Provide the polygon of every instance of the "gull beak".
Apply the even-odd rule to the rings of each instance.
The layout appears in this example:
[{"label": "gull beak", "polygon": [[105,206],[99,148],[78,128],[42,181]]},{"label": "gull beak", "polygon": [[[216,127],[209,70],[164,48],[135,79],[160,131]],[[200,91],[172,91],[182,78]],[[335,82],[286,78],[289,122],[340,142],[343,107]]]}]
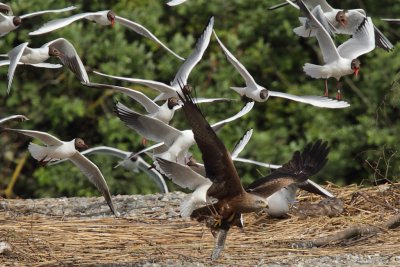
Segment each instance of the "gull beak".
[{"label": "gull beak", "polygon": [[360,69],[359,68],[355,68],[354,71],[355,76],[358,77],[358,74]]},{"label": "gull beak", "polygon": [[115,21],[115,19],[112,19],[111,22],[111,26],[114,27]]}]

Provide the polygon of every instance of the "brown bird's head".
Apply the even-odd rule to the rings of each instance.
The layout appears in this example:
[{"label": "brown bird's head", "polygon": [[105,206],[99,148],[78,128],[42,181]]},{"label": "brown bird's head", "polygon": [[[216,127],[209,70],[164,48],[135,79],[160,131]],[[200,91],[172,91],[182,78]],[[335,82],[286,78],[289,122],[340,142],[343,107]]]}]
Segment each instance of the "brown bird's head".
[{"label": "brown bird's head", "polygon": [[110,10],[107,14],[107,18],[110,22],[112,27],[113,25],[114,27],[115,21],[116,14],[112,11]]},{"label": "brown bird's head", "polygon": [[75,141],[75,148],[79,151],[83,151],[81,150],[87,149],[89,148],[81,138],[76,138]]},{"label": "brown bird's head", "polygon": [[19,16],[15,16],[13,19],[13,22],[14,26],[18,26],[21,25],[22,21],[22,20]]},{"label": "brown bird's head", "polygon": [[353,59],[351,62],[351,69],[352,69],[354,74],[356,75],[354,76],[358,76],[358,75],[361,65],[361,63],[359,59]]},{"label": "brown bird's head", "polygon": [[343,27],[345,27],[347,24],[346,10],[340,10],[342,11],[338,11],[335,18],[338,23]]},{"label": "brown bird's head", "polygon": [[173,109],[174,107],[179,105],[178,99],[174,97],[169,97],[167,101],[168,101],[168,107],[169,109]]}]

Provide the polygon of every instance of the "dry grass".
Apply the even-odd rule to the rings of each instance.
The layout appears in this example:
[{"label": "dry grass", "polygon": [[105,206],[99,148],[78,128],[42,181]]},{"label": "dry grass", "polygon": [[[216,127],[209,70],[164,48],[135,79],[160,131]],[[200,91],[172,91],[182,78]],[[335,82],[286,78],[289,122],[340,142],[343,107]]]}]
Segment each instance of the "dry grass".
[{"label": "dry grass", "polygon": [[[116,219],[111,217],[99,218],[85,218],[54,216],[46,216],[35,213],[13,213],[11,205],[10,211],[0,211],[0,241],[7,241],[12,247],[12,251],[0,255],[0,265],[32,265],[36,266],[101,264],[114,263],[131,263],[142,264],[148,262],[165,262],[178,260],[187,263],[192,262],[210,264],[209,257],[214,244],[211,233],[201,224],[175,216],[168,219],[157,219],[152,211],[140,216]],[[400,206],[400,188],[398,184],[384,188],[359,189],[355,185],[344,188],[329,187],[332,192],[345,201],[345,210],[341,216],[332,218],[318,217],[302,219],[295,217],[283,220],[271,219],[264,215],[249,215],[245,217],[245,228],[244,233],[235,228],[229,233],[225,249],[217,263],[222,264],[251,266],[261,262],[277,262],[282,259],[344,254],[343,253],[394,255],[398,255],[400,248],[400,230],[396,229],[384,232],[374,236],[333,244],[324,248],[302,249],[292,249],[291,244],[296,241],[310,239],[331,234],[352,226],[361,224],[370,225],[385,221],[396,213]],[[318,197],[303,194],[299,197],[301,201],[319,201]]]}]

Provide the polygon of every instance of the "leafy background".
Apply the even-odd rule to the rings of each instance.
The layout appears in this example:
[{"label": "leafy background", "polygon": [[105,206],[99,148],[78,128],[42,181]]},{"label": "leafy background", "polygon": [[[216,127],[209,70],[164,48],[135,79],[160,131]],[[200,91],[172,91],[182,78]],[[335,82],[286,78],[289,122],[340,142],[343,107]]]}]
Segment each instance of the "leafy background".
[{"label": "leafy background", "polygon": [[[281,164],[289,160],[293,152],[303,148],[307,143],[320,138],[329,141],[331,148],[328,165],[313,179],[319,182],[330,181],[338,185],[353,183],[371,184],[397,180],[399,171],[398,139],[399,127],[399,101],[400,87],[397,82],[400,65],[399,45],[390,53],[378,49],[361,57],[362,67],[359,78],[348,76],[343,81],[344,99],[351,103],[351,107],[341,110],[321,109],[311,106],[275,98],[263,103],[257,103],[251,113],[224,128],[219,135],[230,150],[248,128],[254,128],[253,137],[241,156],[265,162]],[[215,30],[224,44],[248,69],[258,83],[272,90],[301,95],[322,95],[325,81],[311,79],[303,73],[302,67],[306,62],[323,63],[316,39],[301,39],[291,31],[298,23],[299,12],[290,7],[268,12],[268,7],[279,2],[275,0],[206,0],[191,0],[177,7],[168,7],[163,0],[65,1],[18,0],[11,3],[15,14],[24,14],[38,10],[77,5],[79,9],[72,13],[112,9],[119,15],[144,25],[172,49],[185,58],[190,54],[196,40],[211,16],[215,16]],[[47,131],[66,141],[81,136],[90,146],[107,145],[130,151],[142,149],[141,137],[127,127],[113,114],[113,104],[118,100],[139,111],[144,111],[142,107],[117,92],[83,87],[68,69],[50,70],[36,69],[29,66],[17,67],[10,96],[6,94],[7,67],[0,68],[0,117],[13,114],[23,114],[29,117],[29,121],[21,123],[12,122],[8,126]],[[61,36],[73,43],[88,71],[97,70],[110,74],[169,82],[174,76],[181,62],[149,40],[119,25],[104,27],[83,20],[48,34],[32,37],[27,34],[48,20],[71,15],[67,13],[45,15],[26,20],[20,28],[0,39],[1,53],[5,53],[22,42],[29,41],[30,47],[38,47]],[[238,100],[232,103],[204,104],[201,108],[211,123],[234,114],[242,107],[245,100],[228,87],[245,85],[243,80],[226,59],[213,36],[211,42],[202,60],[190,74],[189,83],[195,86],[198,95],[204,97],[228,97]],[[30,155],[24,164],[14,189],[14,197],[82,196],[100,195],[72,163],[41,167]],[[134,174],[119,168],[112,168],[118,163],[116,159],[98,155],[90,157],[101,169],[113,194],[145,194],[158,192],[156,186],[143,174]],[[364,7],[381,30],[395,45],[400,36],[400,26],[389,25],[379,19],[385,17],[400,17],[400,6],[394,1],[353,1],[329,1],[333,6],[345,9]],[[6,188],[15,169],[27,153],[28,137],[11,133],[0,133],[0,188]],[[236,163],[245,184],[270,171],[241,163]],[[156,92],[145,87],[111,80],[89,73],[91,81],[123,85],[142,91],[151,97],[156,97]],[[188,128],[183,115],[178,111],[171,124],[180,129]],[[331,96],[335,96],[335,81],[330,79]],[[168,181],[171,191],[180,189]],[[199,152],[194,148],[195,155],[201,159]],[[340,37],[335,41],[339,43],[346,38]]]}]

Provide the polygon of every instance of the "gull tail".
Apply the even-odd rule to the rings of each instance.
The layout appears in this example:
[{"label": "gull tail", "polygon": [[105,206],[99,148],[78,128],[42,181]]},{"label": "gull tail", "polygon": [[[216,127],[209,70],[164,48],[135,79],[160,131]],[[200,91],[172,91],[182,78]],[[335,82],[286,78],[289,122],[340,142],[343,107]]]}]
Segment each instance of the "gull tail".
[{"label": "gull tail", "polygon": [[180,214],[182,218],[186,218],[190,217],[192,213],[196,206],[196,205],[194,202],[193,196],[194,195],[190,194],[183,199],[181,204],[180,207]]},{"label": "gull tail", "polygon": [[323,77],[323,66],[307,63],[303,66],[303,68],[304,72],[309,76],[313,78],[319,79],[320,78],[325,78],[327,77]]},{"label": "gull tail", "polygon": [[50,160],[48,159],[47,158],[46,147],[32,143],[30,143],[28,147],[28,149],[33,158],[34,158],[39,161],[44,160]]},{"label": "gull tail", "polygon": [[305,38],[311,37],[315,36],[315,34],[311,29],[307,29],[304,25],[297,27],[293,29],[293,32],[299,36]]},{"label": "gull tail", "polygon": [[245,94],[246,87],[229,87],[238,93],[242,96]]}]

